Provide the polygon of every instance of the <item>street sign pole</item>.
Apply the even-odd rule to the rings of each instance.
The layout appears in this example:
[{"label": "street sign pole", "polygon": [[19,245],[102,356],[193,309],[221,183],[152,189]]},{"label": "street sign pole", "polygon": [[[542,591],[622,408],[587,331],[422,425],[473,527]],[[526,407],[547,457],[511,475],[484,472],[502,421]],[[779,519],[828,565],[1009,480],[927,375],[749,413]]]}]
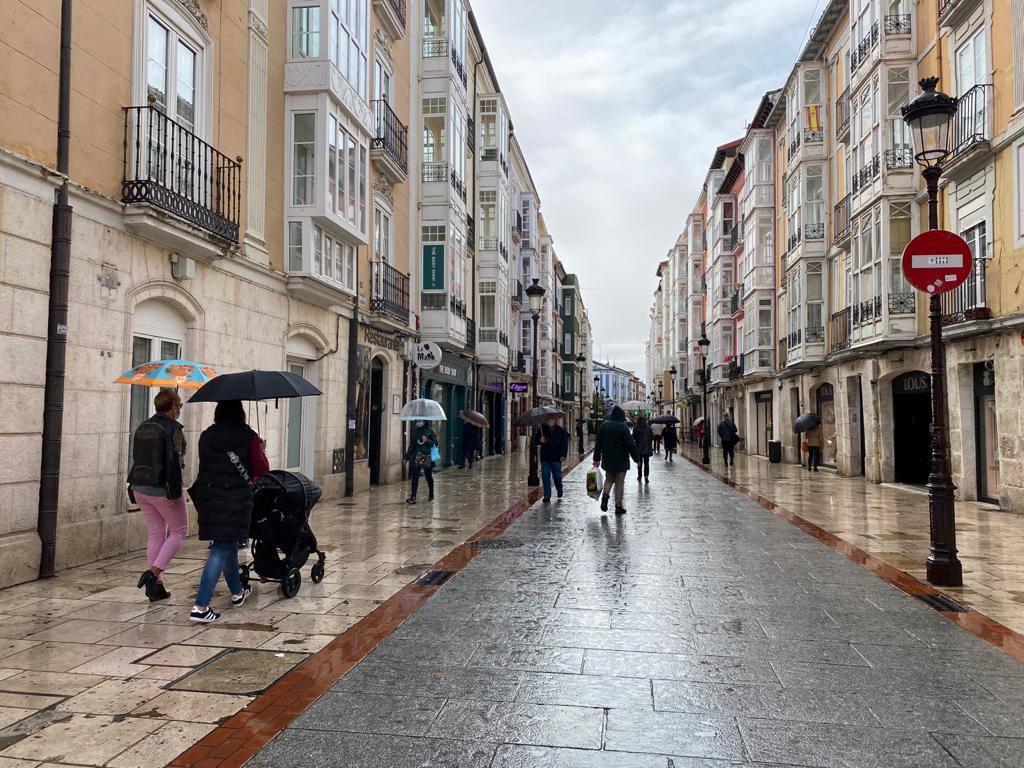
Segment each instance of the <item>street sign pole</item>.
[{"label": "street sign pole", "polygon": [[930,527],[930,552],[926,564],[927,581],[938,586],[963,586],[962,564],[957,557],[954,488],[951,476],[945,381],[946,358],[942,330],[941,294],[956,288],[964,282],[973,267],[973,258],[968,244],[953,233],[937,230],[936,186],[926,173],[932,205],[930,220],[933,230],[920,235],[909,244],[903,255],[903,270],[909,282],[916,288],[929,294],[929,307],[931,350],[931,401],[932,413],[931,460],[928,486]]}]

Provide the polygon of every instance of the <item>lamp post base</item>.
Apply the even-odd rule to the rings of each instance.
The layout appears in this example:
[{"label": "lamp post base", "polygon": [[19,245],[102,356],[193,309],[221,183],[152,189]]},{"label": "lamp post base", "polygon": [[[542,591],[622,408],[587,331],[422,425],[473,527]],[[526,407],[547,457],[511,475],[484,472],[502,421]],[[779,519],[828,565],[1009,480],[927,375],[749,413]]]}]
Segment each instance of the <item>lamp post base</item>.
[{"label": "lamp post base", "polygon": [[539,465],[537,453],[537,450],[531,446],[530,449],[530,454],[528,484],[529,487],[538,487],[541,483],[539,475]]},{"label": "lamp post base", "polygon": [[945,553],[931,553],[926,562],[926,578],[929,583],[935,586],[950,587],[959,587],[963,585],[962,565],[955,554]]}]

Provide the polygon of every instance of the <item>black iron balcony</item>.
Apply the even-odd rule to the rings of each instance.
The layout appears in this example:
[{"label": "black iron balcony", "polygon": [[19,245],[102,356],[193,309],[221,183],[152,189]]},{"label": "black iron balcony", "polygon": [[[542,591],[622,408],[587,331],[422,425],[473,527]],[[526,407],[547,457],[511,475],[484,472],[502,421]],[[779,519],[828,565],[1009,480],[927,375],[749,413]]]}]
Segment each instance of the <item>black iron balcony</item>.
[{"label": "black iron balcony", "polygon": [[468,150],[472,153],[475,152],[476,145],[475,128],[475,121],[471,116],[467,116],[467,126],[466,141]]},{"label": "black iron balcony", "polygon": [[988,84],[978,84],[959,97],[957,110],[952,127],[952,135],[953,156],[962,155],[976,145],[989,143],[991,139],[989,92],[992,86]]},{"label": "black iron balcony", "polygon": [[801,233],[799,229],[797,229],[790,234],[788,241],[788,247],[787,252],[794,250],[801,241]]},{"label": "black iron balcony", "polygon": [[477,345],[477,333],[475,320],[466,317],[466,348],[470,350],[475,350]]},{"label": "black iron balcony", "polygon": [[448,181],[448,167],[447,163],[441,162],[425,162],[422,166],[422,181],[429,183],[442,183]]},{"label": "black iron balcony", "polygon": [[823,129],[811,130],[805,129],[803,134],[804,142],[807,143],[822,143],[824,140],[824,133]]},{"label": "black iron balcony", "polygon": [[912,291],[905,293],[890,293],[888,297],[888,310],[890,315],[914,315],[916,311],[916,296]]},{"label": "black iron balcony", "polygon": [[727,371],[727,378],[730,380],[736,380],[742,378],[744,371],[742,361],[737,361],[736,359],[729,361]]},{"label": "black iron balcony", "polygon": [[799,150],[801,145],[801,134],[797,133],[791,141],[789,145],[787,159],[792,160]]},{"label": "black iron balcony", "polygon": [[450,168],[450,181],[452,188],[462,199],[465,203],[466,197],[466,191],[463,179],[459,177],[454,168]]},{"label": "black iron balcony", "polygon": [[476,230],[474,217],[471,214],[467,213],[466,219],[467,237],[467,242],[470,248],[476,249]]},{"label": "black iron balcony", "polygon": [[830,319],[829,335],[831,352],[835,353],[849,348],[851,344],[852,327],[851,320],[851,308],[847,307],[839,312],[833,314]]},{"label": "black iron balcony", "polygon": [[910,35],[912,30],[912,18],[910,14],[897,14],[895,15],[886,15],[884,18],[884,30],[886,35]]},{"label": "black iron balcony", "polygon": [[371,142],[371,153],[378,151],[384,154],[401,172],[403,176],[408,174],[408,129],[399,119],[385,99],[372,101],[375,117],[375,135]]},{"label": "black iron balcony", "polygon": [[448,305],[448,298],[446,294],[441,292],[421,292],[421,310],[428,311],[445,310]]},{"label": "black iron balcony", "polygon": [[513,303],[517,303],[522,307],[524,304],[524,297],[525,295],[523,283],[517,279],[512,287],[514,288],[514,292],[512,294],[511,299]]},{"label": "black iron balcony", "polygon": [[873,47],[877,44],[879,37],[879,27],[877,21],[873,23],[870,31],[858,44],[851,56],[851,68],[855,70],[868,58]]},{"label": "black iron balcony", "polygon": [[987,305],[986,291],[987,287],[986,273],[987,259],[976,257],[973,261],[973,268],[966,281],[957,288],[941,296],[942,310],[942,321],[944,325],[949,325],[991,318],[991,310]]},{"label": "black iron balcony", "polygon": [[848,193],[841,201],[834,206],[833,221],[833,242],[837,244],[848,239],[851,231],[851,219],[852,209],[851,202],[852,196]]},{"label": "black iron balcony", "polygon": [[804,336],[806,343],[823,343],[825,340],[825,330],[823,326],[809,326],[804,329]]},{"label": "black iron balcony", "polygon": [[835,106],[836,132],[838,140],[843,140],[849,136],[851,117],[850,92],[849,85],[846,88],[836,101]]},{"label": "black iron balcony", "polygon": [[807,240],[823,240],[825,236],[825,223],[811,223],[804,226],[804,238]]},{"label": "black iron balcony", "polygon": [[466,70],[456,48],[453,44],[449,44],[452,63],[458,75],[464,86],[466,86],[468,82]]},{"label": "black iron balcony", "polygon": [[232,160],[152,105],[125,108],[122,202],[128,204],[150,204],[227,241],[237,243],[239,236],[241,157]]},{"label": "black iron balcony", "polygon": [[742,285],[739,285],[733,292],[730,298],[730,314],[735,315],[740,312],[742,305],[741,297],[742,295]]},{"label": "black iron balcony", "polygon": [[498,150],[495,148],[482,148],[480,155],[481,162],[494,162],[498,160]]},{"label": "black iron balcony", "polygon": [[802,329],[797,329],[790,333],[787,339],[788,348],[792,349],[801,345],[802,339]]},{"label": "black iron balcony", "polygon": [[406,0],[373,0],[374,10],[377,14],[383,27],[395,41],[404,36],[406,28],[406,16],[407,4]]},{"label": "black iron balcony", "polygon": [[444,39],[423,39],[422,54],[424,58],[436,58],[443,57],[448,55],[449,45],[448,41]]},{"label": "black iron balcony", "polygon": [[881,163],[880,156],[876,154],[857,174],[857,182],[856,189],[860,189],[870,184],[873,179],[877,178],[880,172]]},{"label": "black iron balcony", "polygon": [[909,146],[885,150],[885,162],[887,170],[911,169],[913,166],[913,151]]},{"label": "black iron balcony", "polygon": [[518,373],[527,373],[526,357],[524,353],[521,351],[516,353],[515,361],[512,367],[512,371]]},{"label": "black iron balcony", "polygon": [[371,311],[387,314],[405,323],[409,321],[410,278],[386,262],[372,262],[372,278]]}]

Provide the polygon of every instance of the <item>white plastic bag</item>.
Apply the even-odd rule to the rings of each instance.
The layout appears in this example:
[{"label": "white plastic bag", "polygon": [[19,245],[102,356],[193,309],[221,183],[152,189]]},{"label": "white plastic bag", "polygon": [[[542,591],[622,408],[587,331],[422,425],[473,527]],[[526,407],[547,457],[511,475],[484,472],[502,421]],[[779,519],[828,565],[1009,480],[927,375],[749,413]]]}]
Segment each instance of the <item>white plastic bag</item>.
[{"label": "white plastic bag", "polygon": [[597,467],[592,467],[588,472],[586,480],[587,495],[596,500],[600,498],[603,492],[604,482],[603,472]]}]

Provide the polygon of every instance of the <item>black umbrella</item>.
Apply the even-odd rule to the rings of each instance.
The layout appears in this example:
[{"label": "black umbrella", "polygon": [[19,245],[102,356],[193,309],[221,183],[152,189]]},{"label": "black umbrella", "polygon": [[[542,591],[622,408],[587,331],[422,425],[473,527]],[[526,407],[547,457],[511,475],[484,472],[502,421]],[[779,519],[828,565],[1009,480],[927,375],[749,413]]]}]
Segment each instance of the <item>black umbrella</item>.
[{"label": "black umbrella", "polygon": [[262,371],[255,370],[240,373],[224,374],[213,379],[203,386],[190,398],[188,402],[218,402],[234,400],[254,401],[291,398],[321,395],[321,391],[300,376],[289,372],[279,371]]},{"label": "black umbrella", "polygon": [[678,424],[680,420],[676,417],[672,415],[663,415],[651,419],[650,424],[660,424],[673,425]]},{"label": "black umbrella", "polygon": [[535,426],[540,424],[550,418],[555,417],[561,417],[566,416],[564,412],[556,408],[541,406],[529,410],[520,415],[516,422],[517,425],[526,426]]},{"label": "black umbrella", "polygon": [[806,431],[821,424],[821,417],[817,414],[811,413],[807,413],[800,416],[795,423],[794,428],[797,433],[801,433]]}]

